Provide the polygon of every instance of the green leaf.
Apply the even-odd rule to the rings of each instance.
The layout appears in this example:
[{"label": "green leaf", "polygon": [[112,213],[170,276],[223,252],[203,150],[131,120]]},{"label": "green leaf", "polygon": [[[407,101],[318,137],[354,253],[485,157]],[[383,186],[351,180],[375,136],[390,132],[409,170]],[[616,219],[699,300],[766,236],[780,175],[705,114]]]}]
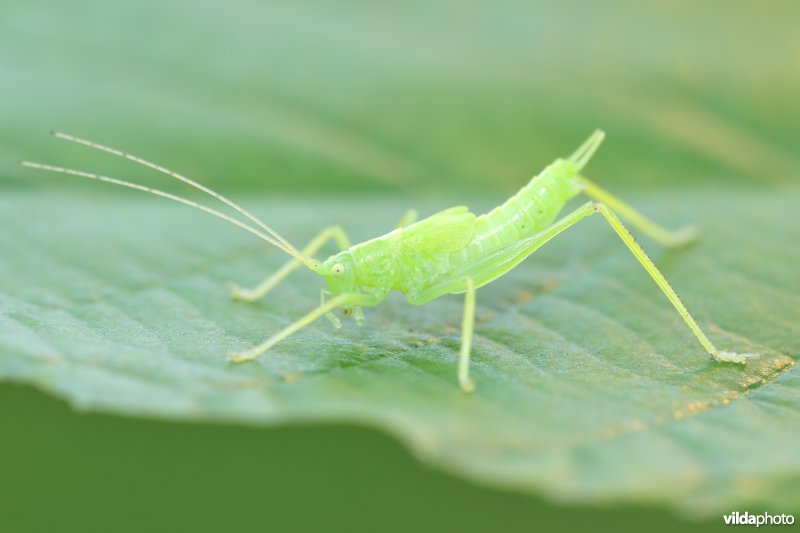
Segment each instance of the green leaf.
[{"label": "green leaf", "polygon": [[[82,408],[150,417],[260,424],[355,421],[393,433],[428,463],[474,480],[572,502],[642,501],[709,515],[739,509],[784,511],[800,507],[799,332],[797,126],[800,121],[797,16],[800,3],[787,0],[769,9],[747,3],[515,2],[507,3],[421,2],[228,2],[225,8],[183,0],[130,2],[5,0],[0,12],[0,379],[33,384]],[[245,203],[299,247],[328,223],[341,223],[357,241],[387,232],[410,206],[425,215],[463,202],[479,213],[499,204],[546,164],[569,153],[598,126],[609,137],[587,168],[588,176],[670,227],[698,223],[702,240],[683,251],[668,251],[643,243],[719,348],[763,354],[745,368],[711,362],[663,297],[601,219],[582,222],[501,279],[480,290],[473,362],[476,394],[460,394],[454,378],[462,300],[454,295],[415,308],[396,295],[369,313],[366,325],[335,330],[322,319],[251,364],[231,366],[222,354],[256,344],[318,303],[321,280],[299,271],[261,303],[250,305],[230,301],[225,281],[253,285],[284,262],[282,254],[217,221],[160,200],[74,180],[55,188],[44,176],[14,166],[15,159],[31,159],[101,172],[178,192],[180,184],[153,178],[128,163],[47,138],[50,128],[86,136],[169,165]]]},{"label": "green leaf", "polygon": [[[780,194],[730,190],[711,195],[695,192],[634,198],[648,213],[675,225],[691,220],[700,224],[706,234],[696,245],[675,253],[647,246],[699,321],[722,348],[763,354],[746,367],[711,362],[649,279],[601,219],[583,223],[541,250],[509,275],[479,291],[473,374],[479,388],[472,396],[459,392],[455,378],[462,297],[446,297],[417,308],[394,296],[370,312],[362,330],[349,320],[340,331],[321,319],[251,364],[228,364],[223,353],[255,344],[317,304],[322,281],[309,272],[296,273],[262,302],[252,305],[231,301],[224,282],[255,283],[287,258],[209,217],[154,198],[113,195],[78,196],[63,190],[7,194],[0,205],[3,226],[0,271],[0,376],[29,383],[64,397],[79,408],[167,418],[265,424],[307,421],[354,421],[387,430],[408,444],[424,462],[482,481],[571,501],[645,500],[704,513],[756,502],[775,508],[797,507],[800,460],[795,445],[800,437],[800,378],[795,365],[799,338],[796,265],[797,226],[790,223],[798,192]],[[276,201],[250,196],[245,202],[297,244],[331,221],[343,223],[358,240],[389,228],[408,205],[397,201]]]}]

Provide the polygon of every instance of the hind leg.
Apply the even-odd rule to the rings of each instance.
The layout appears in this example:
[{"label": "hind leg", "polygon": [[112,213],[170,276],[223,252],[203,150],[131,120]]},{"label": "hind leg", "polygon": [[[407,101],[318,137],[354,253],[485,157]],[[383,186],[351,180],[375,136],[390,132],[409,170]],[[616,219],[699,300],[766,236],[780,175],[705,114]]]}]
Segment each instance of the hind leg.
[{"label": "hind leg", "polygon": [[677,247],[685,245],[693,241],[699,236],[699,232],[695,226],[689,226],[676,231],[671,231],[659,225],[643,215],[631,206],[581,175],[575,178],[584,186],[584,193],[612,209],[622,218],[626,220],[635,228],[662,245],[668,247]]},{"label": "hind leg", "polygon": [[[547,242],[585,218],[598,213],[602,215],[629,250],[661,290],[705,350],[717,361],[744,364],[748,358],[757,354],[740,354],[719,350],[707,337],[663,275],[610,208],[603,203],[591,201],[565,216],[534,236],[486,253],[465,264],[458,272],[458,281],[435,287],[437,293],[459,293],[467,290],[462,281],[465,276],[473,279],[479,287],[501,276],[513,268]],[[429,297],[424,292],[420,298]]]}]

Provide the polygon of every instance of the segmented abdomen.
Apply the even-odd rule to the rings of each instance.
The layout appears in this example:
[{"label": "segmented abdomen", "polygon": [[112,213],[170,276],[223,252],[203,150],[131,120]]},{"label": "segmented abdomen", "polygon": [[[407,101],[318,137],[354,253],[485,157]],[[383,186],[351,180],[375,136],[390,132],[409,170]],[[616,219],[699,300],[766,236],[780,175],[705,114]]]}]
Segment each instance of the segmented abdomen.
[{"label": "segmented abdomen", "polygon": [[[423,303],[446,292],[455,292],[447,284],[452,278],[453,273],[466,263],[492,250],[533,235],[550,225],[567,202],[581,192],[581,187],[573,178],[576,172],[575,165],[566,160],[557,160],[500,206],[476,219],[474,237],[464,249],[449,253],[437,253],[433,251],[400,257],[394,289],[402,291],[412,303]],[[441,286],[443,293],[425,292],[436,286]]]},{"label": "segmented abdomen", "polygon": [[581,188],[573,179],[575,172],[574,164],[560,158],[544,169],[542,173],[536,176],[517,193],[495,209],[477,218],[475,236],[466,249],[455,253],[450,263],[458,263],[459,259],[464,261],[488,251],[535,234],[551,224],[566,203],[580,193]]}]

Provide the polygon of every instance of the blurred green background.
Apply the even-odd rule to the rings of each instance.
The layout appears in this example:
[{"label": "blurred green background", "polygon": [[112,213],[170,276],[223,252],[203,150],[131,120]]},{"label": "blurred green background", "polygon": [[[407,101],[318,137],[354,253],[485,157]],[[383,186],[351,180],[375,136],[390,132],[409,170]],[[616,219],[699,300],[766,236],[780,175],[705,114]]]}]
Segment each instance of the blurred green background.
[{"label": "blurred green background", "polygon": [[[391,195],[416,203],[451,205],[479,195],[488,205],[501,201],[555,156],[566,155],[597,126],[607,130],[608,140],[592,164],[591,175],[614,191],[634,190],[640,197],[691,187],[691,194],[714,194],[715,187],[788,190],[797,177],[800,76],[800,5],[796,2],[620,2],[434,2],[168,2],[3,1],[0,14],[0,193],[58,187],[17,169],[14,161],[24,158],[79,166],[97,156],[47,137],[47,130],[60,129],[140,153],[236,196],[321,197],[332,202]],[[689,523],[660,509],[571,507],[473,485],[420,466],[393,440],[375,431],[340,425],[259,429],[146,421],[75,412],[30,388],[0,385],[0,529],[11,531],[184,529],[357,530],[520,530],[587,528],[603,523],[622,529],[670,530]],[[108,158],[101,168],[112,175],[135,176],[129,165]],[[72,182],[62,186],[94,193],[94,184]],[[692,527],[722,527],[719,518]]]}]

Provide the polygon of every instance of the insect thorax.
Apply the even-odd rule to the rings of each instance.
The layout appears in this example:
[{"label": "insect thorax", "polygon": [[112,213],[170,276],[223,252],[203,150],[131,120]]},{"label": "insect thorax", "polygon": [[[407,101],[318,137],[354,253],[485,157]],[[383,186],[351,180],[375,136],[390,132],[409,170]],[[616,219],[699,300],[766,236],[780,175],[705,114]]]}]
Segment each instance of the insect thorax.
[{"label": "insect thorax", "polygon": [[394,286],[397,273],[397,258],[402,240],[402,233],[400,229],[385,235],[355,245],[345,252],[352,262],[355,272],[355,283],[360,287],[388,291]]}]

